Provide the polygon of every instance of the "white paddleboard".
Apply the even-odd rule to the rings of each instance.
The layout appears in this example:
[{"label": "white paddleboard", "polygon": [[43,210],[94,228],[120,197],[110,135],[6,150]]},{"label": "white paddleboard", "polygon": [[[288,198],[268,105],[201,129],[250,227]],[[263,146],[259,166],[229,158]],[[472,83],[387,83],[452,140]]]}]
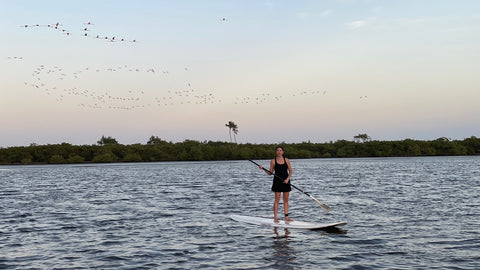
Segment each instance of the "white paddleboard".
[{"label": "white paddleboard", "polygon": [[298,221],[295,220],[290,222],[281,220],[276,224],[273,219],[258,217],[247,216],[239,215],[231,215],[230,218],[236,221],[242,222],[250,224],[266,226],[285,228],[309,229],[311,230],[320,229],[325,229],[337,226],[342,226],[348,224],[345,222],[340,222],[323,224],[306,222]]}]

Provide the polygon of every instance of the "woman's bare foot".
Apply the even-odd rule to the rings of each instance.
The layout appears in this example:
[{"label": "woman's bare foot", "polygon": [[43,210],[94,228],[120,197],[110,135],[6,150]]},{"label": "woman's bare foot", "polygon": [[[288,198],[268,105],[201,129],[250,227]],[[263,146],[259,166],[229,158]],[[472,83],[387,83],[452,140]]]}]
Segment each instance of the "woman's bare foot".
[{"label": "woman's bare foot", "polygon": [[274,217],[274,223],[279,223],[279,221],[277,217]]},{"label": "woman's bare foot", "polygon": [[290,222],[294,220],[292,219],[287,216],[286,216],[284,220]]}]

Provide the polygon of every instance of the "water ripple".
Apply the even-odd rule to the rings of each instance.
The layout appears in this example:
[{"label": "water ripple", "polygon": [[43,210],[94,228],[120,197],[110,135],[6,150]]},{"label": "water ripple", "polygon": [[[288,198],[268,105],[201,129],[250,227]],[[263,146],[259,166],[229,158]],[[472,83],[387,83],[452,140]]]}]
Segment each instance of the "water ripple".
[{"label": "water ripple", "polygon": [[[480,182],[479,157],[431,157],[426,158],[334,159],[292,160],[295,171],[293,180],[295,184],[331,206],[333,210],[326,215],[310,198],[296,191],[291,192],[291,212],[294,219],[324,222],[346,220],[349,224],[341,231],[303,231],[268,228],[242,224],[228,219],[231,213],[270,217],[273,197],[270,191],[271,179],[246,161],[214,162],[179,162],[136,164],[17,166],[0,166],[0,175],[2,182],[0,212],[0,269],[85,269],[89,268],[110,269],[397,269],[479,269]],[[265,165],[269,161],[258,161]]]}]

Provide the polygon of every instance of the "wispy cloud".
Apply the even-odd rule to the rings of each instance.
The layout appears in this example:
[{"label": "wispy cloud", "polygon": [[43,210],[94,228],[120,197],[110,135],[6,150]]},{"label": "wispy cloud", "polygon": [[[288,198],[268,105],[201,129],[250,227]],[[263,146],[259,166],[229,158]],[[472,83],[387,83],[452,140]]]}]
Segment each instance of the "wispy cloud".
[{"label": "wispy cloud", "polygon": [[348,22],[344,24],[348,29],[356,29],[361,28],[367,25],[367,22],[364,20],[358,20],[356,21]]},{"label": "wispy cloud", "polygon": [[325,10],[320,13],[320,16],[323,17],[328,17],[332,12],[332,10],[328,9],[329,10]]},{"label": "wispy cloud", "polygon": [[369,25],[371,25],[377,20],[374,18],[368,18],[370,19],[358,20],[345,23],[344,22],[344,26],[348,29],[354,30],[356,29],[363,28]]}]

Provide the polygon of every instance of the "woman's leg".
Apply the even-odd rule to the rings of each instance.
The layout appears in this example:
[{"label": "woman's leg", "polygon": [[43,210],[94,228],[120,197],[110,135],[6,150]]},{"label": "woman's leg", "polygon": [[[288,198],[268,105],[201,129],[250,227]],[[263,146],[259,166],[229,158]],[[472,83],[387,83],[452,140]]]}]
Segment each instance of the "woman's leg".
[{"label": "woman's leg", "polygon": [[274,215],[274,222],[277,223],[278,223],[278,214],[277,216],[278,211],[278,207],[281,195],[281,192],[275,192],[275,198],[273,207]]},{"label": "woman's leg", "polygon": [[289,196],[289,192],[283,192],[284,211],[285,215],[285,221],[294,221],[287,215],[289,214],[288,209],[289,211],[289,201],[288,203]]}]

